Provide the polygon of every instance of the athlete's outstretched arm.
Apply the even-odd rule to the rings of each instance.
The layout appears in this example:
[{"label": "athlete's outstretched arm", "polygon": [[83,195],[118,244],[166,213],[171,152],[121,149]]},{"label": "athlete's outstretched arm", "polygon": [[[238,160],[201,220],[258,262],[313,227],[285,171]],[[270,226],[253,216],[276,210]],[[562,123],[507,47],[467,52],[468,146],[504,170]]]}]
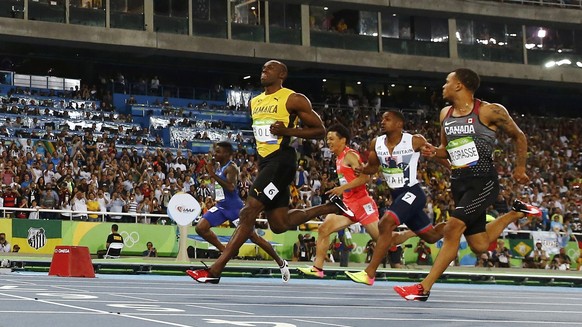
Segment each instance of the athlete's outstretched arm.
[{"label": "athlete's outstretched arm", "polygon": [[370,143],[368,159],[368,162],[360,168],[354,168],[354,169],[357,173],[361,173],[365,174],[370,175],[376,174],[378,171],[380,166],[380,162],[377,156],[375,149],[377,138],[374,138]]},{"label": "athlete's outstretched arm", "polygon": [[301,128],[289,128],[281,122],[277,122],[271,125],[270,131],[273,135],[282,136],[293,136],[308,139],[324,138],[326,132],[322,121],[318,114],[313,109],[310,102],[305,95],[298,93],[294,93],[289,96],[286,105],[288,111],[292,114],[296,114],[302,122],[304,126]]},{"label": "athlete's outstretched arm", "polygon": [[[370,176],[367,174],[360,174],[358,177],[347,183],[343,185],[334,188],[326,192],[326,194],[333,194],[338,196],[342,195],[344,191],[366,184],[370,180]],[[362,167],[362,163],[354,153],[348,152],[344,159],[348,166],[355,170]]]},{"label": "athlete's outstretched arm", "polygon": [[451,168],[450,162],[447,159],[436,156],[436,152],[437,148],[436,148],[426,140],[424,136],[420,134],[415,134],[412,141],[413,143],[413,148],[416,152],[420,151],[423,156],[430,158],[432,158],[445,167],[449,169]]}]

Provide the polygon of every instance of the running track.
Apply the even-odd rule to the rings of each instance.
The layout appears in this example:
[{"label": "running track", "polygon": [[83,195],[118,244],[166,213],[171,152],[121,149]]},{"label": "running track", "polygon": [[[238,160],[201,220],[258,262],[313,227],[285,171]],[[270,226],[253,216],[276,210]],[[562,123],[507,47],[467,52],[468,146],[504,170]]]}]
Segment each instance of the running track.
[{"label": "running track", "polygon": [[0,327],[39,326],[76,327],[101,327],[198,326],[202,327],[225,326],[273,326],[278,327],[311,326],[365,327],[383,326],[582,326],[582,290],[578,288],[539,286],[514,286],[466,284],[436,284],[428,302],[406,302],[392,291],[393,282],[380,281],[370,287],[343,280],[320,280],[295,278],[285,285],[278,277],[254,278],[235,277],[223,278],[218,285],[199,284],[185,276],[119,275],[99,275],[95,278],[68,278],[47,276],[47,273],[17,272],[0,275]]}]

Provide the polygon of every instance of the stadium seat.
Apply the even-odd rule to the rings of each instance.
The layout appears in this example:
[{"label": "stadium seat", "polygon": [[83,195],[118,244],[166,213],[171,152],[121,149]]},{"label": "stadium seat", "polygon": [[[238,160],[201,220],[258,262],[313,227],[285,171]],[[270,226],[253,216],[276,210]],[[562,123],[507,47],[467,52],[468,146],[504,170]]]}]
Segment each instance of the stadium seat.
[{"label": "stadium seat", "polygon": [[124,244],[119,242],[115,242],[110,244],[107,250],[107,252],[104,256],[104,259],[116,259],[120,258],[121,251],[124,246]]}]

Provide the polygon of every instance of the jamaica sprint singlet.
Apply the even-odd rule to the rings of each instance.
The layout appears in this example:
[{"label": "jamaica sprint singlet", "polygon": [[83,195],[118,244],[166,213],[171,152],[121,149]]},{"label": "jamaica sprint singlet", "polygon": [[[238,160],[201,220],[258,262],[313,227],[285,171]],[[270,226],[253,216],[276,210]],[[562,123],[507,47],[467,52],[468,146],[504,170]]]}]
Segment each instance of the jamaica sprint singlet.
[{"label": "jamaica sprint singlet", "polygon": [[277,121],[281,121],[289,128],[295,127],[297,118],[296,115],[292,115],[287,111],[286,104],[288,97],[296,92],[286,88],[283,88],[271,94],[262,93],[251,100],[251,107],[252,127],[259,155],[263,158],[276,151],[283,146],[288,146],[290,141],[290,137],[278,137],[270,133],[270,125]]},{"label": "jamaica sprint singlet", "polygon": [[382,135],[376,138],[375,150],[380,161],[382,174],[387,184],[393,191],[401,188],[414,186],[418,183],[417,176],[417,167],[420,153],[414,151],[412,142],[413,135],[408,133],[403,133],[401,140],[394,148],[391,153],[385,143],[386,139],[386,135]]},{"label": "jamaica sprint singlet", "polygon": [[492,157],[493,149],[496,138],[496,132],[481,123],[479,119],[479,109],[481,104],[481,100],[475,99],[472,111],[467,115],[460,117],[452,117],[453,107],[451,107],[442,123],[448,143],[446,148],[448,152],[452,168],[452,178],[466,177],[471,176],[497,176],[492,161]]}]

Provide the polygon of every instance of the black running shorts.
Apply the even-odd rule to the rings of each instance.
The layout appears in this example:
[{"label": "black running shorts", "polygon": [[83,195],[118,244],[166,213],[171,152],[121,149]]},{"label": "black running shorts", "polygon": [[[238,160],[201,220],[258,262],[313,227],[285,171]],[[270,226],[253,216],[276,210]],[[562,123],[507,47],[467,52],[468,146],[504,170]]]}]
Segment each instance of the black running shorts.
[{"label": "black running shorts", "polygon": [[267,211],[283,207],[288,207],[290,199],[290,184],[294,181],[297,168],[297,161],[295,149],[288,147],[283,147],[259,161],[259,173],[249,191],[249,195],[260,201],[265,207]]},{"label": "black running shorts", "polygon": [[408,228],[418,235],[429,230],[432,226],[430,219],[424,211],[426,204],[426,196],[419,183],[412,186],[391,191],[391,196],[393,200],[392,204],[389,209],[396,217],[398,219],[397,224],[406,224]]},{"label": "black running shorts", "polygon": [[454,179],[451,180],[451,188],[453,197],[455,204],[455,208],[452,212],[452,216],[463,221],[467,227],[464,233],[467,236],[485,232],[486,228],[486,211],[488,207],[494,203],[499,192],[499,184],[497,176],[486,176],[482,177],[478,177]]}]

